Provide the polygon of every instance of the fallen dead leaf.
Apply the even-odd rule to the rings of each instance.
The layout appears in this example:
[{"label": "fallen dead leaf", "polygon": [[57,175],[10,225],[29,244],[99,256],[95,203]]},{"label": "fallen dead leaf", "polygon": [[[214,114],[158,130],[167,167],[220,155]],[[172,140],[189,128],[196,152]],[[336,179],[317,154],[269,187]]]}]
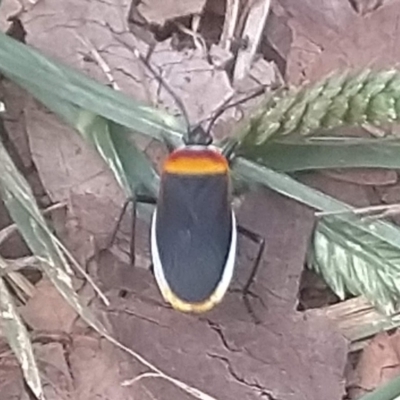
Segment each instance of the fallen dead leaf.
[{"label": "fallen dead leaf", "polygon": [[0,357],[0,391],[2,398],[7,399],[29,400],[29,396],[25,389],[24,384],[22,377],[21,371],[16,361],[10,353],[8,356],[2,354]]},{"label": "fallen dead leaf", "polygon": [[353,183],[363,186],[363,185],[378,186],[383,186],[392,185],[396,183],[398,178],[396,171],[392,170],[377,169],[363,168],[358,169],[336,170],[328,170],[322,171],[323,174],[335,179],[346,182]]},{"label": "fallen dead leaf", "polygon": [[[188,112],[190,123],[194,125],[197,122],[210,116],[233,92],[227,75],[225,71],[217,69],[208,63],[202,50],[193,49],[182,52],[173,51],[172,48],[171,40],[167,40],[158,44],[153,51],[150,61],[156,65],[161,69],[163,77],[166,81],[173,89],[179,99],[180,98]],[[163,107],[173,114],[181,113],[175,103],[171,106],[171,96],[164,90],[160,90],[158,100]]]},{"label": "fallen dead leaf", "polygon": [[46,344],[35,344],[35,353],[43,381],[44,392],[47,399],[69,399],[73,391],[74,385],[73,378],[67,361],[65,357],[69,350],[65,348],[62,343],[56,342],[50,342]]},{"label": "fallen dead leaf", "polygon": [[369,186],[363,186],[350,182],[341,181],[327,176],[326,174],[320,173],[306,173],[299,176],[301,181],[306,184],[338,199],[356,207],[366,207],[371,205],[371,195]]},{"label": "fallen dead leaf", "polygon": [[105,398],[115,400],[130,400],[142,398],[146,400],[146,397],[139,397],[138,387],[132,388],[120,386],[123,378],[120,374],[120,368],[118,356],[115,347],[103,339],[85,336],[76,336],[74,340],[68,356],[72,375],[74,378],[74,400],[94,400],[100,398]]},{"label": "fallen dead leaf", "polygon": [[399,39],[398,19],[400,14],[399,0],[385,1],[381,7],[376,7],[377,3],[357,1],[358,9],[369,12],[364,15],[357,13],[352,6],[350,1],[336,0],[322,0],[318,2],[307,0],[300,1],[292,0],[279,0],[289,18],[288,23],[292,30],[293,40],[290,53],[287,60],[287,77],[291,83],[297,84],[305,80],[316,80],[336,69],[372,67],[392,67],[400,61],[400,54],[396,45]]},{"label": "fallen dead leaf", "polygon": [[71,332],[73,323],[77,316],[75,312],[71,307],[59,293],[52,283],[46,279],[42,279],[36,286],[36,290],[34,295],[25,306],[20,307],[20,312],[24,320],[29,326],[35,330],[56,331]]},{"label": "fallen dead leaf", "polygon": [[7,32],[12,24],[12,18],[22,11],[23,8],[20,1],[16,0],[5,0],[0,3],[0,31],[5,32]]},{"label": "fallen dead leaf", "polygon": [[189,16],[195,14],[201,14],[206,3],[206,0],[186,0],[183,2],[179,0],[141,0],[137,6],[137,10],[146,22],[150,24],[164,25],[167,21],[182,17]]},{"label": "fallen dead leaf", "polygon": [[400,375],[400,332],[391,335],[386,332],[382,332],[374,337],[363,351],[355,370],[351,385],[351,398],[355,399],[365,394],[386,383],[390,380]]}]

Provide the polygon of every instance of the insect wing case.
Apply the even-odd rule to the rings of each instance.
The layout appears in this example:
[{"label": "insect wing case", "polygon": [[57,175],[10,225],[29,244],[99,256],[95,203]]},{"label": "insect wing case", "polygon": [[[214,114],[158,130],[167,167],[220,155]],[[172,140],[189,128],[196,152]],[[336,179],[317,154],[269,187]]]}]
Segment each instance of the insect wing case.
[{"label": "insect wing case", "polygon": [[203,312],[209,310],[222,299],[232,278],[236,249],[236,221],[231,207],[229,173],[226,160],[217,152],[207,148],[203,150],[182,149],[172,154],[164,169],[158,205],[153,217],[152,232],[152,253],[155,276],[164,298],[180,311]]}]

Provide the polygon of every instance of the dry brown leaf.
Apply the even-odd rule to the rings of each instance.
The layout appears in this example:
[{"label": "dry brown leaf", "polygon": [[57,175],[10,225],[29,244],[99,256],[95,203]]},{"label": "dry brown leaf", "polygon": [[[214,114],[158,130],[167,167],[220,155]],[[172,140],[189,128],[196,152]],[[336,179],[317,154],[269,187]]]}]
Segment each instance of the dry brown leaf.
[{"label": "dry brown leaf", "polygon": [[5,32],[7,32],[12,24],[11,20],[13,16],[17,15],[22,9],[23,8],[20,1],[16,0],[3,0],[0,5],[0,31]]},{"label": "dry brown leaf", "polygon": [[73,323],[77,316],[75,312],[59,293],[52,283],[46,279],[42,279],[36,286],[36,291],[34,296],[29,300],[27,304],[19,309],[24,320],[29,326],[35,330],[60,331],[71,332]]},{"label": "dry brown leaf", "polygon": [[366,207],[371,205],[371,203],[367,186],[361,186],[357,184],[337,180],[320,173],[307,173],[300,177],[301,181],[306,184],[340,200],[356,207]]},{"label": "dry brown leaf", "polygon": [[374,337],[363,351],[355,370],[353,381],[351,385],[353,388],[351,392],[353,398],[357,398],[366,393],[371,391],[387,382],[400,374],[400,332],[391,335],[386,332],[382,332]]},{"label": "dry brown leaf", "polygon": [[326,170],[322,172],[323,174],[331,177],[338,180],[352,183],[363,186],[364,185],[383,186],[395,184],[398,178],[396,171],[392,170],[377,169],[365,168],[360,169],[342,170]]},{"label": "dry brown leaf", "polygon": [[187,0],[183,1],[179,0],[141,0],[137,6],[137,10],[147,23],[150,24],[164,25],[164,23],[170,20],[195,14],[201,14],[207,0]]},{"label": "dry brown leaf", "polygon": [[[172,47],[171,40],[166,40],[156,46],[150,60],[162,70],[162,76],[173,89],[177,96],[181,99],[187,110],[191,124],[193,124],[201,120],[210,116],[233,92],[226,71],[218,70],[208,63],[201,50],[187,50],[183,52],[172,51]],[[179,112],[175,104],[171,107],[171,96],[164,91],[162,89],[158,99],[162,105],[172,113]]]},{"label": "dry brown leaf", "polygon": [[29,400],[29,396],[25,389],[20,367],[18,365],[13,356],[1,354],[0,357],[0,389],[1,397],[5,399]]},{"label": "dry brown leaf", "polygon": [[46,400],[69,399],[73,390],[74,384],[73,380],[66,357],[68,350],[63,343],[56,342],[51,342],[44,344],[35,344],[35,351],[42,377],[45,390],[45,396]]},{"label": "dry brown leaf", "polygon": [[75,390],[73,399],[78,400],[94,400],[100,398],[108,398],[114,400],[127,400],[140,399],[137,388],[127,388],[120,386],[123,378],[120,374],[120,368],[118,356],[118,352],[115,347],[105,340],[97,338],[79,336],[74,338],[73,344],[69,356],[69,360],[71,367],[71,372],[74,378],[74,384]]},{"label": "dry brown leaf", "polygon": [[304,80],[315,80],[337,68],[386,67],[396,65],[400,59],[400,55],[397,44],[399,40],[398,20],[400,15],[400,0],[391,0],[365,15],[358,14],[347,0],[323,0],[316,2],[312,0],[279,0],[290,18],[288,22],[293,34],[293,40],[290,53],[288,57],[287,74],[289,81],[296,84]]}]

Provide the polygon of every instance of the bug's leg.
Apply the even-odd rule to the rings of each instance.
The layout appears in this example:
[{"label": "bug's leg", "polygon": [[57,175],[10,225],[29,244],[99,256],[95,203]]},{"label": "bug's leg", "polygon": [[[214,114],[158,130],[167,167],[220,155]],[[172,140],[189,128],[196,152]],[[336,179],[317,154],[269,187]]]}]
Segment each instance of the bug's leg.
[{"label": "bug's leg", "polygon": [[131,265],[134,265],[135,259],[135,239],[136,217],[136,208],[137,203],[152,204],[156,204],[157,200],[153,197],[144,195],[138,195],[135,197],[129,197],[125,202],[120,213],[119,217],[115,226],[110,240],[106,248],[111,248],[116,238],[117,233],[119,229],[124,216],[130,203],[132,203],[131,231],[130,250],[130,261]]},{"label": "bug's leg", "polygon": [[[153,197],[145,195],[137,195],[135,199],[132,202],[133,205],[132,210],[131,229],[130,252],[130,261],[131,265],[135,265],[135,238],[136,224],[137,206],[136,208],[137,203],[147,204],[151,204],[155,205],[158,201]],[[125,210],[123,209],[123,212],[127,211]]]},{"label": "bug's leg", "polygon": [[106,245],[105,248],[101,249],[101,250],[97,248],[96,243],[94,244],[95,246],[95,250],[93,255],[89,257],[86,261],[86,266],[88,266],[94,259],[96,262],[96,264],[99,264],[100,252],[111,248],[114,243],[116,236],[123,218],[129,205],[129,203],[134,202],[134,198],[132,197],[128,197],[130,198],[127,198],[121,210],[116,224],[114,228],[110,239]]},{"label": "bug's leg", "polygon": [[237,228],[239,233],[246,237],[258,245],[258,249],[252,268],[250,275],[243,288],[242,287],[243,300],[248,311],[256,323],[260,323],[261,322],[256,316],[251,306],[248,296],[251,295],[250,288],[258,271],[261,260],[262,255],[265,247],[265,238],[258,234],[242,226],[238,225]]},{"label": "bug's leg", "polygon": [[135,202],[135,198],[133,197],[128,197],[124,203],[113,231],[110,239],[106,247],[107,249],[111,248],[114,243],[118,231],[120,227],[121,223],[129,205],[132,201],[133,205]]}]

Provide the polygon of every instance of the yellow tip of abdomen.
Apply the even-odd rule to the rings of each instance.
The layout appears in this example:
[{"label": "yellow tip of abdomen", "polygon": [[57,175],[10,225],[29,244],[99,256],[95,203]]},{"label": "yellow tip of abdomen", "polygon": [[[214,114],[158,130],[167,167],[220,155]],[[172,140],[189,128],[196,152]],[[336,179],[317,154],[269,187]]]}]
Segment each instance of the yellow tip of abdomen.
[{"label": "yellow tip of abdomen", "polygon": [[195,313],[197,314],[204,313],[211,310],[213,308],[221,301],[222,297],[217,293],[212,294],[209,298],[202,302],[195,303],[191,303],[184,301],[180,299],[169,289],[165,288],[162,293],[164,300],[171,304],[171,305],[175,310],[186,313]]}]

